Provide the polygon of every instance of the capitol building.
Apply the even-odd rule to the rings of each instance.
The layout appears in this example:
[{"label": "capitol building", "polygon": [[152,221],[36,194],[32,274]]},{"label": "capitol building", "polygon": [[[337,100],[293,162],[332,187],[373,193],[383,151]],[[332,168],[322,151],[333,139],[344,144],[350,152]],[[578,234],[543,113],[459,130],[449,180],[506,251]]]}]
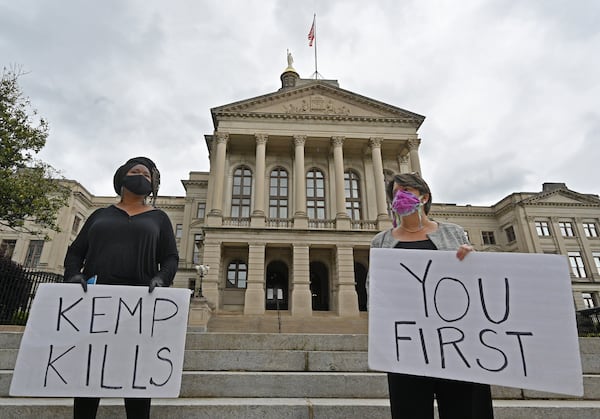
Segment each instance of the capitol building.
[{"label": "capitol building", "polygon": [[[169,197],[159,196],[155,204],[171,218],[181,259],[174,286],[193,289],[197,297],[200,291],[215,313],[235,313],[241,316],[261,316],[278,309],[293,317],[308,317],[322,311],[334,317],[359,318],[366,312],[365,282],[369,266],[369,246],[374,234],[391,226],[384,186],[394,173],[422,172],[419,150],[422,140],[417,133],[425,116],[341,88],[337,80],[302,79],[290,63],[281,75],[277,91],[212,108],[213,131],[204,136],[210,159],[210,172],[190,170],[189,178],[182,180],[186,196]],[[478,251],[562,254],[570,261],[574,309],[600,306],[600,200],[597,195],[570,190],[565,183],[543,183],[538,191],[514,192],[489,207],[433,203],[430,214],[431,219],[456,223],[464,227],[469,239]],[[62,274],[65,252],[89,215],[96,209],[118,202],[116,197],[94,196],[75,180],[67,181],[73,192],[68,204],[57,215],[61,233],[49,232],[50,240],[5,229],[0,230],[1,246],[14,261],[34,269]],[[200,278],[196,266],[210,266]]]}]

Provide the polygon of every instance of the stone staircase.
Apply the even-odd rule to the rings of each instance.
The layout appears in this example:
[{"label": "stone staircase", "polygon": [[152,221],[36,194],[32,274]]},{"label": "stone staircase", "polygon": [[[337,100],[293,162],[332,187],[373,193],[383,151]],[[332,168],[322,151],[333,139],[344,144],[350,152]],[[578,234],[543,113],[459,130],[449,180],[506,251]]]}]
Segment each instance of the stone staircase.
[{"label": "stone staircase", "polygon": [[[191,327],[187,337],[181,394],[179,399],[153,399],[152,418],[180,418],[317,419],[390,418],[386,377],[381,373],[369,371],[367,367],[367,334],[301,333],[260,333],[218,332],[196,333]],[[538,418],[585,419],[600,418],[600,338],[582,338],[580,342],[584,372],[585,396],[580,399],[532,391],[500,387],[493,387],[495,419]],[[67,418],[72,416],[72,399],[58,398],[12,398],[7,396],[22,332],[18,331],[0,332],[0,418]],[[121,399],[102,399],[97,418],[125,418],[124,407]],[[227,328],[225,318],[212,323],[213,330]],[[268,320],[264,325],[274,326]],[[334,319],[329,323],[336,326]]]}]

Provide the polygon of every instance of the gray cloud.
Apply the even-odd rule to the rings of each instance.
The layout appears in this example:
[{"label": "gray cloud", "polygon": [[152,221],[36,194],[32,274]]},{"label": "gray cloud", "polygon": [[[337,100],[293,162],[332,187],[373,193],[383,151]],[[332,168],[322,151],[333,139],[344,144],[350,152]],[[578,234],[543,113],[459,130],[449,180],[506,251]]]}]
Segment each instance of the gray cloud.
[{"label": "gray cloud", "polygon": [[116,167],[130,156],[144,154],[154,158],[163,173],[162,194],[183,196],[181,182],[193,170],[209,170],[204,135],[213,131],[209,108],[278,90],[286,49],[293,51],[295,67],[304,78],[314,72],[314,49],[308,47],[307,34],[316,11],[319,72],[326,78],[338,79],[342,88],[427,116],[420,130],[422,167],[438,202],[493,204],[511,192],[540,190],[542,182],[559,181],[582,193],[598,193],[598,169],[592,157],[598,155],[599,116],[597,109],[600,38],[600,2],[583,0],[574,8],[559,0],[487,1],[374,1],[345,0],[296,2],[269,0],[205,2],[113,1],[100,2],[67,0],[57,3],[38,0],[0,3],[0,54],[2,65],[19,64],[30,73],[22,77],[21,86],[41,115],[50,121],[51,135],[41,157],[97,194],[112,195],[111,177]]}]

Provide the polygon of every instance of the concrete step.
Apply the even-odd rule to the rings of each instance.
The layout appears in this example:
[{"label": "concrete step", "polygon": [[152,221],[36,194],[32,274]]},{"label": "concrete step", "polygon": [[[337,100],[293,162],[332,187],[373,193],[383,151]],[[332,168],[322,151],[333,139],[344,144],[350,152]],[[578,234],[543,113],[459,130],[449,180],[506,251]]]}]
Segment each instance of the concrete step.
[{"label": "concrete step", "polygon": [[[307,372],[254,372],[210,371],[186,371],[182,374],[181,397],[334,397],[357,398],[387,398],[387,383],[385,374],[372,372],[323,372],[319,373]],[[0,371],[0,397],[8,397],[12,371]]]},{"label": "concrete step", "polygon": [[279,350],[275,351],[261,350],[186,350],[184,360],[184,370],[221,371],[258,371],[319,372],[330,371],[363,372],[368,371],[366,352],[334,351],[297,351]]},{"label": "concrete step", "polygon": [[[389,402],[384,399],[367,400],[363,399],[293,398],[228,398],[192,399],[181,398],[177,399],[152,399],[151,419],[185,419],[189,418],[202,419],[340,419],[390,419]],[[600,401],[580,401],[526,400],[522,401],[506,400],[493,400],[495,419],[599,419]],[[0,398],[0,417],[5,418],[34,419],[60,419],[72,416],[72,399],[24,398]],[[122,399],[101,399],[97,419],[111,419],[126,418]]]},{"label": "concrete step", "polygon": [[366,334],[368,330],[368,316],[366,312],[361,312],[357,318],[340,317],[332,312],[313,312],[312,316],[304,317],[291,316],[287,310],[279,314],[275,311],[268,311],[263,315],[245,315],[241,313],[221,312],[212,314],[207,325],[207,332],[230,332],[253,333],[307,333],[312,334],[316,333],[327,334]]},{"label": "concrete step", "polygon": [[292,350],[315,351],[367,351],[368,347],[367,335],[363,334],[303,334],[239,333],[188,333],[186,339],[186,349],[207,350]]},{"label": "concrete step", "polygon": [[[182,375],[181,397],[237,397],[241,398],[252,397],[313,397],[336,398],[388,398],[386,373],[370,372],[292,372],[218,371],[184,371]],[[581,398],[573,396],[498,386],[492,386],[492,395],[494,399],[512,399],[516,400],[531,399],[575,400],[600,400],[600,375],[583,375],[584,394]],[[0,375],[0,397],[8,397],[13,372],[9,370],[1,370]]]},{"label": "concrete step", "polygon": [[[368,371],[368,356],[366,351],[303,350],[235,349],[186,349],[184,357],[184,371],[297,371],[312,371],[316,372],[331,371],[364,372]],[[0,349],[0,370],[12,370],[15,366],[18,349]],[[582,356],[582,365],[584,374],[600,374],[600,364],[597,356],[591,355]],[[295,343],[289,347],[298,347]],[[324,347],[330,345],[315,345]]]},{"label": "concrete step", "polygon": [[[290,350],[343,351],[367,351],[368,341],[366,334],[313,334],[231,333],[220,332],[212,333],[188,332],[186,338],[186,349],[227,350]],[[0,332],[0,349],[19,349],[22,332]]]},{"label": "concrete step", "polygon": [[[292,372],[311,371],[315,372],[330,371],[364,372],[368,371],[367,356],[365,352],[336,351],[297,351],[279,350],[275,351],[267,350],[185,350],[183,371],[288,371]],[[0,349],[0,370],[11,370],[15,367],[18,349]]]}]

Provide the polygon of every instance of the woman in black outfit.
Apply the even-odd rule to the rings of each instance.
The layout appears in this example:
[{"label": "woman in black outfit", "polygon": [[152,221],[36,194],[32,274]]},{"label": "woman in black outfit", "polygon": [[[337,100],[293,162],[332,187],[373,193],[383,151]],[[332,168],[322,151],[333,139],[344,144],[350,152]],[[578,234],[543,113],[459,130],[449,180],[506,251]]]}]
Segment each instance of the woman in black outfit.
[{"label": "woman in black outfit", "polygon": [[[153,161],[144,157],[138,157],[129,160],[117,170],[114,176],[114,189],[121,198],[119,203],[99,209],[92,213],[69,248],[64,261],[66,282],[79,283],[87,293],[87,279],[96,276],[96,284],[147,286],[151,293],[155,287],[171,286],[177,269],[179,259],[172,225],[166,213],[154,207],[161,176]],[[100,398],[76,397],[74,401],[74,419],[95,418]],[[125,398],[125,407],[128,418],[149,418],[151,400],[147,398]],[[146,199],[152,193],[152,205],[146,204]]]},{"label": "woman in black outfit", "polygon": [[[456,257],[462,261],[473,249],[466,239],[463,228],[455,224],[432,221],[428,216],[431,205],[431,192],[426,182],[416,173],[396,175],[387,186],[387,193],[392,205],[394,228],[378,233],[371,242],[371,248],[394,248],[456,251]],[[493,412],[490,385],[395,373],[388,373],[388,382],[392,419],[434,419],[434,398],[437,399],[439,419],[493,419]]]}]

